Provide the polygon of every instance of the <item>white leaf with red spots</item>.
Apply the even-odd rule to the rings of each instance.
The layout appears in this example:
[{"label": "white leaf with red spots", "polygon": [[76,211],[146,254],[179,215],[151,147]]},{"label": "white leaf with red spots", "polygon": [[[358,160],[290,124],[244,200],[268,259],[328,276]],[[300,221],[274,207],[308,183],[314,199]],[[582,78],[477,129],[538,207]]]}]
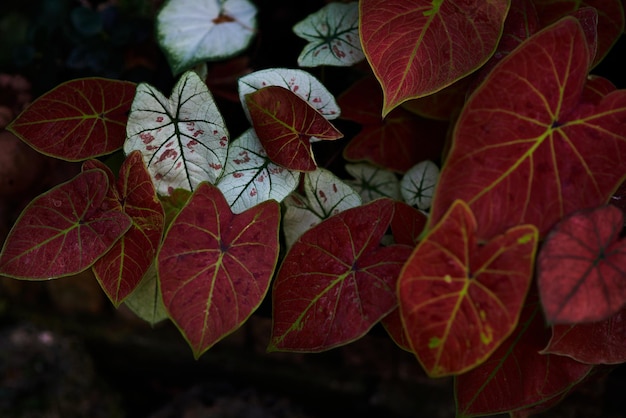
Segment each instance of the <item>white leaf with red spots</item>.
[{"label": "white leaf with red spots", "polygon": [[223,175],[218,181],[217,186],[223,193],[233,212],[238,214],[264,201],[272,199],[280,202],[292,192],[298,185],[300,173],[274,164],[268,157],[253,129],[249,129],[231,143]]},{"label": "white leaf with red spots", "polygon": [[287,88],[307,102],[314,108],[320,112],[326,119],[331,120],[340,116],[340,109],[334,97],[321,82],[307,72],[299,69],[272,68],[251,73],[239,79],[238,83],[239,97],[247,117],[251,121],[245,98],[246,95],[253,93],[262,88],[270,86],[276,86]]},{"label": "white leaf with red spots", "polygon": [[395,200],[401,200],[400,187],[400,182],[395,173],[389,170],[366,163],[356,163],[354,164],[346,164],[345,169],[355,179],[346,181],[346,183],[353,187],[360,195],[364,203],[366,203],[382,197],[388,197]]},{"label": "white leaf with red spots", "polygon": [[293,27],[294,34],[310,42],[304,48],[298,58],[298,65],[302,67],[314,67],[323,65],[342,66],[350,66],[363,60],[365,56],[361,47],[358,28],[358,2],[344,3],[333,2],[327,5],[315,13],[308,16]]},{"label": "white leaf with red spots", "polygon": [[191,68],[198,63],[221,60],[238,54],[248,46],[256,32],[256,19],[257,9],[255,5],[247,0],[169,0],[157,14],[156,25],[157,39],[167,58],[169,64],[174,74],[178,74]]},{"label": "white leaf with red spots", "polygon": [[134,150],[140,150],[158,193],[166,196],[174,189],[181,188],[192,191],[203,181],[215,183],[222,172],[227,157],[228,133],[223,119],[205,83],[193,72],[189,71],[181,76],[168,99],[153,87],[144,83],[138,85],[127,124],[127,138],[123,149],[128,154]]},{"label": "white leaf with red spots", "polygon": [[357,192],[329,171],[323,168],[319,168],[314,171],[305,173],[304,180],[304,187],[305,197],[295,192],[289,195],[284,202],[286,209],[283,218],[283,229],[288,248],[307,230],[324,220],[347,209],[362,205],[362,200]]}]

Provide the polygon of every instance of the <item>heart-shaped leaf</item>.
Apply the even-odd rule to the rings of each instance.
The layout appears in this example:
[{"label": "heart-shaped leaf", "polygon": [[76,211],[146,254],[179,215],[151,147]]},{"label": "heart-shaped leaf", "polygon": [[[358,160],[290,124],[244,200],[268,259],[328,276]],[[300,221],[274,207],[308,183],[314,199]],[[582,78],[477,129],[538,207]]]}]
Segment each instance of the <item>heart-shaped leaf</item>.
[{"label": "heart-shaped leaf", "polygon": [[37,99],[12,122],[7,129],[11,131],[41,153],[69,161],[79,161],[111,153],[121,148],[126,137],[125,128],[129,111],[136,88],[135,83],[97,78],[85,78],[69,81],[60,85]]},{"label": "heart-shaped leaf", "polygon": [[429,210],[439,175],[439,168],[432,161],[426,160],[415,165],[405,173],[400,182],[400,191],[405,202],[422,210]]},{"label": "heart-shaped leaf", "polygon": [[360,42],[358,28],[358,2],[342,3],[334,2],[328,4],[318,11],[308,16],[293,27],[294,34],[310,42],[304,48],[298,58],[298,65],[302,67],[313,67],[323,65],[350,66],[365,59]]},{"label": "heart-shaped leaf", "polygon": [[590,63],[583,30],[574,18],[568,17],[532,36],[499,63],[470,98],[456,125],[452,148],[442,171],[431,213],[431,222],[437,222],[456,198],[468,202],[478,221],[478,238],[488,239],[515,225],[531,223],[537,226],[542,237],[563,216],[581,208],[598,206],[607,201],[626,173],[626,134],[623,121],[626,116],[626,90],[614,91],[597,102],[580,101]]},{"label": "heart-shaped leaf", "polygon": [[345,182],[358,192],[364,203],[370,202],[381,197],[388,197],[397,200],[401,200],[400,189],[400,183],[394,172],[365,163],[360,163],[356,164],[346,164],[345,169],[354,179]]},{"label": "heart-shaped leaf", "polygon": [[[122,165],[117,183],[111,190],[116,200],[122,203],[122,210],[132,219],[132,225],[123,237],[102,257],[93,266],[93,272],[110,300],[117,306],[136,288],[154,260],[157,248],[160,242],[164,227],[164,212],[139,151],[133,151]],[[105,171],[110,171],[107,167],[94,161],[90,164]]]},{"label": "heart-shaped leaf", "polygon": [[239,97],[247,117],[251,121],[249,110],[247,109],[246,96],[262,88],[270,86],[278,86],[288,89],[306,101],[327,119],[332,120],[340,116],[340,109],[335,100],[334,96],[314,77],[306,71],[295,69],[271,68],[254,72],[239,79],[238,85],[239,93]]},{"label": "heart-shaped leaf", "polygon": [[490,415],[524,409],[560,398],[589,374],[593,366],[583,364],[564,356],[540,354],[550,336],[549,328],[545,327],[539,304],[535,295],[529,295],[529,300],[525,305],[520,317],[519,324],[513,333],[487,361],[471,371],[455,377],[455,393],[457,408],[457,417],[469,417]]},{"label": "heart-shaped leaf", "polygon": [[268,350],[302,351],[315,352],[325,350],[348,343],[361,337],[378,321],[396,307],[395,284],[401,268],[411,251],[411,247],[400,245],[381,247],[379,243],[390,223],[394,210],[394,203],[389,199],[380,199],[366,205],[344,211],[327,219],[302,235],[286,255],[273,286],[273,317],[272,336]]},{"label": "heart-shaped leaf", "polygon": [[298,185],[300,173],[286,169],[271,162],[253,129],[249,129],[231,143],[229,147],[229,152],[224,171],[218,182],[217,187],[221,190],[234,213],[240,213],[264,201],[272,199],[280,202],[292,192]]},{"label": "heart-shaped leaf", "polygon": [[36,198],[25,208],[6,239],[0,258],[0,274],[15,278],[34,280],[45,280],[79,273],[91,266],[95,261],[109,250],[114,244],[129,228],[132,222],[129,216],[123,212],[118,202],[115,206],[107,196],[109,181],[107,175],[104,171],[96,169],[83,172],[71,180],[56,187]]},{"label": "heart-shaped leaf", "polygon": [[261,303],[267,292],[278,258],[278,233],[280,217],[280,209],[278,203],[272,200],[264,202],[240,214],[233,214],[221,191],[208,183],[201,183],[188,202],[169,227],[157,257],[157,268],[163,300],[169,315],[190,345],[196,358],[221,339],[238,328]]},{"label": "heart-shaped leaf", "polygon": [[626,304],[626,241],[620,240],[619,235],[624,225],[624,216],[621,210],[614,206],[609,205],[593,209],[576,212],[563,220],[548,234],[537,259],[538,283],[543,307],[548,321],[554,323],[567,323],[596,322],[607,318],[619,312]]},{"label": "heart-shaped leaf", "polygon": [[387,115],[394,107],[407,100],[428,95],[440,90],[475,70],[487,61],[496,48],[509,7],[509,0],[458,2],[439,0],[364,0],[359,3],[360,32],[364,52],[384,91],[383,115]]},{"label": "heart-shaped leaf", "polygon": [[344,136],[325,118],[314,108],[290,90],[277,86],[268,86],[246,96],[246,102],[251,118],[254,129],[270,159],[277,164],[291,170],[304,171],[314,171],[317,166],[313,157],[311,146],[311,138],[334,140]]},{"label": "heart-shaped leaf", "polygon": [[532,278],[537,238],[536,228],[531,225],[517,226],[479,247],[475,233],[477,225],[471,211],[463,201],[456,201],[445,216],[420,242],[404,267],[398,282],[398,288],[400,311],[412,349],[428,374],[434,377],[462,373],[485,361],[511,333],[517,324],[520,312]]},{"label": "heart-shaped leaf", "polygon": [[318,168],[315,172],[305,173],[303,184],[305,196],[301,196],[294,192],[284,201],[286,207],[283,220],[283,230],[288,248],[306,231],[324,220],[345,210],[362,205],[362,201],[358,193],[326,169]]},{"label": "heart-shaped leaf", "polygon": [[626,325],[626,309],[622,309],[616,314],[607,319],[598,322],[568,325],[553,325],[552,330],[552,336],[547,346],[541,353],[545,354],[555,354],[570,357],[580,362],[590,364],[620,364],[626,362]]},{"label": "heart-shaped leaf", "polygon": [[173,90],[171,97],[167,99],[152,86],[142,83],[137,88],[137,93],[132,105],[127,128],[127,139],[123,150],[128,154],[135,150],[141,150],[146,165],[159,194],[167,195],[179,187],[192,191],[203,181],[214,183],[221,174],[227,157],[228,134],[224,121],[205,83],[194,72],[190,71],[182,75]]},{"label": "heart-shaped leaf", "polygon": [[221,60],[238,54],[246,48],[256,32],[256,6],[248,0],[196,0],[186,1],[168,0],[157,15],[156,24],[157,37],[159,44],[164,51],[170,66],[174,74],[178,74],[201,62]]}]

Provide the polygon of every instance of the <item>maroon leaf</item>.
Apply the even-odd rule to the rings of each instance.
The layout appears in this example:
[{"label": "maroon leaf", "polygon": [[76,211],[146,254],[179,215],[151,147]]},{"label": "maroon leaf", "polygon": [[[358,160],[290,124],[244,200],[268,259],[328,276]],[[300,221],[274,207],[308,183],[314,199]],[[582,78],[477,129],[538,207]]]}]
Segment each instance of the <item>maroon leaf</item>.
[{"label": "maroon leaf", "polygon": [[[149,174],[143,162],[142,154],[138,151],[134,151],[125,160],[120,170],[120,175],[116,185],[110,189],[116,201],[121,202],[123,211],[131,217],[132,223],[131,227],[123,237],[102,257],[94,264],[93,269],[95,275],[108,297],[116,307],[136,288],[154,260],[164,227],[164,212]],[[112,172],[105,166],[101,168],[108,170],[112,177]]]},{"label": "maroon leaf", "polygon": [[555,323],[572,323],[600,321],[616,313],[626,305],[626,241],[618,239],[624,224],[624,216],[621,210],[614,206],[609,205],[598,208],[576,212],[560,222],[548,235],[539,254],[537,262],[538,281],[542,302],[548,321]]},{"label": "maroon leaf", "polygon": [[31,146],[44,154],[71,161],[79,161],[110,153],[122,147],[126,137],[126,123],[135,91],[135,83],[97,78],[85,78],[70,81],[62,84],[39,98],[28,107],[8,128]]},{"label": "maroon leaf", "polygon": [[158,273],[163,300],[169,315],[189,343],[196,359],[219,340],[239,327],[260,304],[266,294],[278,258],[278,235],[280,212],[278,203],[272,200],[264,202],[237,215],[233,214],[221,191],[208,183],[201,183],[185,206],[170,225],[157,256]]},{"label": "maroon leaf", "polygon": [[378,321],[396,307],[395,283],[400,270],[410,253],[412,247],[401,245],[383,247],[379,244],[392,219],[394,208],[393,201],[385,198],[376,200],[366,205],[346,210],[327,219],[304,233],[293,245],[285,257],[273,287],[273,327],[269,351],[282,350],[317,352],[348,343],[362,336]]},{"label": "maroon leaf", "polygon": [[277,164],[292,170],[303,171],[314,171],[317,166],[313,157],[310,141],[312,137],[325,140],[334,140],[343,136],[326,118],[304,100],[288,89],[278,86],[269,86],[260,89],[253,93],[246,95],[246,102],[255,131],[270,159]]},{"label": "maroon leaf", "polygon": [[394,215],[390,225],[393,233],[394,241],[399,244],[414,246],[418,243],[419,237],[423,231],[427,221],[426,215],[417,209],[403,202],[396,201]]},{"label": "maroon leaf", "polygon": [[131,220],[121,209],[118,202],[115,206],[107,196],[109,184],[106,172],[99,170],[90,170],[81,173],[71,180],[47,192],[33,200],[23,211],[7,238],[0,256],[0,274],[16,278],[35,280],[42,280],[75,274],[85,270],[110,249],[119,238],[127,231],[131,224]]}]

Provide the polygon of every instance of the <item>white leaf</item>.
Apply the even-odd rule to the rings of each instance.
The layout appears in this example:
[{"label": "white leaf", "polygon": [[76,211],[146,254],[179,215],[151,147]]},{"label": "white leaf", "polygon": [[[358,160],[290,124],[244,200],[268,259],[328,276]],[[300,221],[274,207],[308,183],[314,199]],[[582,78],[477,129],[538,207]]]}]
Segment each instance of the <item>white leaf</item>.
[{"label": "white leaf", "polygon": [[202,181],[215,182],[222,172],[227,155],[228,133],[223,119],[205,83],[191,70],[182,75],[173,90],[171,97],[167,99],[153,87],[144,83],[138,85],[127,124],[127,138],[123,148],[127,155],[134,150],[140,150],[158,193],[164,195],[169,194],[173,189],[180,188],[192,191]]},{"label": "white leaf", "polygon": [[134,313],[140,318],[148,322],[152,326],[168,318],[168,317],[159,289],[155,262],[153,262],[139,284],[133,292],[124,300],[124,304]]},{"label": "white leaf", "polygon": [[300,173],[278,166],[270,161],[253,129],[249,129],[231,143],[223,175],[218,181],[217,186],[224,195],[234,213],[240,213],[264,201],[272,199],[280,202],[298,186]]},{"label": "white leaf", "polygon": [[365,58],[360,42],[358,24],[358,2],[344,3],[333,2],[328,4],[317,12],[308,16],[293,27],[294,34],[310,42],[305,46],[298,59],[298,65],[304,67],[313,67],[322,65],[349,66],[361,61]]},{"label": "white leaf", "polygon": [[365,163],[358,163],[354,164],[346,164],[346,170],[355,180],[347,181],[360,195],[364,203],[369,202],[381,197],[388,197],[397,200],[401,200],[400,187],[400,182],[394,172]]},{"label": "white leaf", "polygon": [[307,72],[302,70],[296,69],[272,68],[251,73],[239,79],[238,83],[239,97],[245,112],[249,120],[251,120],[245,99],[245,96],[267,86],[280,86],[288,89],[306,101],[313,107],[319,111],[326,119],[331,120],[340,116],[340,109],[334,97],[317,79]]},{"label": "white leaf", "polygon": [[419,163],[408,170],[404,175],[400,183],[402,196],[407,204],[414,206],[421,210],[426,210],[430,208],[432,199],[439,176],[439,169],[435,163],[427,160]]},{"label": "white leaf", "polygon": [[304,177],[304,189],[306,198],[294,192],[286,198],[284,202],[286,209],[283,219],[283,228],[287,246],[291,246],[297,239],[301,235],[310,228],[333,215],[350,208],[360,206],[362,201],[359,195],[350,187],[329,171],[319,167],[315,171],[306,173]]},{"label": "white leaf", "polygon": [[157,39],[167,58],[173,73],[177,74],[203,61],[212,61],[221,60],[236,55],[245,49],[249,44],[256,31],[256,6],[248,0],[168,0],[157,15],[156,25]]}]

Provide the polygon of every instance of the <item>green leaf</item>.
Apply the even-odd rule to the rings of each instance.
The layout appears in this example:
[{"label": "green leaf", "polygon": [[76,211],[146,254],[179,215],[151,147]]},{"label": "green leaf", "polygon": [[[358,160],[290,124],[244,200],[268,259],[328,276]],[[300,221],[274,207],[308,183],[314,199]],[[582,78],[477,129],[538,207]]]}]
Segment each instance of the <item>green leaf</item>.
[{"label": "green leaf", "polygon": [[124,304],[136,315],[147,322],[152,326],[168,318],[159,289],[156,271],[155,263],[153,262],[149,269],[139,284],[131,294],[124,300]]},{"label": "green leaf", "polygon": [[256,6],[247,0],[168,0],[158,14],[156,22],[157,39],[167,58],[169,64],[174,74],[178,74],[201,62],[221,60],[236,55],[245,49],[256,32]]},{"label": "green leaf", "polygon": [[294,34],[310,42],[304,48],[298,58],[298,65],[302,67],[313,67],[322,65],[349,66],[361,61],[365,58],[359,39],[358,24],[358,2],[344,3],[333,2],[328,4],[317,12],[308,16],[293,27]]},{"label": "green leaf", "polygon": [[227,157],[228,133],[224,121],[205,83],[194,72],[190,71],[182,75],[173,90],[171,97],[167,99],[153,87],[144,83],[139,85],[132,105],[127,127],[127,139],[124,145],[124,150],[128,155],[134,150],[140,150],[159,194],[168,195],[175,189],[180,188],[193,191],[197,185],[203,181],[214,183],[221,174]]}]

